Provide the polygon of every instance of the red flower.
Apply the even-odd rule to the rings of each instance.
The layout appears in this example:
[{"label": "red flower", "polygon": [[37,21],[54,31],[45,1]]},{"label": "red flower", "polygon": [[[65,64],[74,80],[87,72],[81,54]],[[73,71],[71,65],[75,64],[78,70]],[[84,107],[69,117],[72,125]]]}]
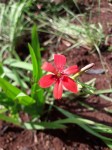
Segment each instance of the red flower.
[{"label": "red flower", "polygon": [[54,56],[54,63],[55,67],[50,63],[46,62],[43,64],[42,69],[46,71],[51,72],[51,74],[46,75],[42,77],[39,81],[39,83],[40,87],[44,88],[48,88],[49,87],[54,83],[54,88],[53,93],[55,98],[57,99],[61,99],[63,90],[63,86],[64,87],[70,91],[74,93],[77,93],[78,91],[77,85],[75,81],[74,83],[74,80],[67,76],[78,72],[79,70],[77,66],[77,65],[72,66],[67,68],[68,69],[64,69],[66,62],[66,57],[64,55],[56,54]]}]

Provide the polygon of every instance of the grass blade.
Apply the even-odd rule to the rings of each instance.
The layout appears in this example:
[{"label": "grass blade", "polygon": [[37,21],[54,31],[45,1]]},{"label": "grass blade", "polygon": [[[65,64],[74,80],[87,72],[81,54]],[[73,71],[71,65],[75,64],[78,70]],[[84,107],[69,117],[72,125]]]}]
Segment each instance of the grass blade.
[{"label": "grass blade", "polygon": [[41,128],[41,130],[44,129],[59,129],[67,127],[66,126],[60,123],[52,122],[43,122],[39,123],[24,123],[24,127],[31,130],[32,129],[40,130]]},{"label": "grass blade", "polygon": [[28,45],[30,52],[33,66],[33,81],[34,83],[38,81],[38,67],[37,60],[35,55],[34,50],[30,44],[28,44]]},{"label": "grass blade", "polygon": [[[110,133],[111,135],[112,129],[112,128],[108,126],[102,124],[96,123],[93,121],[86,119],[84,119],[77,115],[75,115],[65,110],[55,106],[56,109],[58,110],[67,117],[68,121],[66,120],[67,122],[65,123],[69,122],[68,123],[72,122],[70,123],[74,123],[76,124],[91,134],[92,134],[97,137],[101,139],[103,139],[101,140],[108,142],[106,141],[112,142],[112,139],[107,137],[100,134],[99,132],[104,133],[109,133],[109,129],[111,131]],[[101,129],[101,127],[98,133],[98,129],[97,126],[99,126],[99,124],[102,128],[102,132]],[[95,126],[97,130],[94,129]],[[70,118],[70,122],[69,120]]]},{"label": "grass blade", "polygon": [[42,75],[41,64],[41,58],[40,49],[40,45],[38,36],[37,31],[37,27],[35,24],[32,29],[32,47],[34,51],[37,62],[38,66],[38,81]]},{"label": "grass blade", "polygon": [[32,29],[32,47],[29,43],[29,48],[31,56],[33,67],[33,83],[32,87],[31,94],[34,99],[36,99],[37,109],[40,111],[38,112],[39,114],[42,113],[43,108],[45,101],[44,97],[44,93],[43,89],[39,87],[38,82],[41,76],[42,76],[41,63],[41,61],[40,46],[37,32],[37,28],[35,24]]}]

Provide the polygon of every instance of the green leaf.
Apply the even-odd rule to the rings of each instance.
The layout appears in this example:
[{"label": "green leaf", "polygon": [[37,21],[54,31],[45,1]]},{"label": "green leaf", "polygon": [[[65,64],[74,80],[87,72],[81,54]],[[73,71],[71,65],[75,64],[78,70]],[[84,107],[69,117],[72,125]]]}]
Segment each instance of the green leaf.
[{"label": "green leaf", "polygon": [[34,103],[35,101],[35,100],[27,95],[17,88],[12,85],[4,79],[2,78],[0,78],[0,86],[4,91],[7,96],[8,97],[12,99],[14,102],[14,100],[19,103],[23,105],[30,105]]},{"label": "green leaf", "polygon": [[112,98],[109,97],[105,95],[101,94],[99,96],[105,100],[108,101],[112,102]]},{"label": "green leaf", "polygon": [[30,97],[29,96],[22,92],[21,92],[17,95],[16,96],[14,100],[16,100],[21,104],[27,106],[32,104],[36,101]]},{"label": "green leaf", "polygon": [[37,62],[38,66],[38,78],[39,80],[42,75],[41,64],[41,59],[40,46],[39,40],[37,32],[37,27],[35,24],[32,29],[32,47],[34,51]]},{"label": "green leaf", "polygon": [[95,126],[91,126],[93,129],[99,132],[104,133],[112,134],[112,127],[111,127],[98,123],[97,122]]},{"label": "green leaf", "polygon": [[44,129],[59,129],[66,128],[66,126],[60,123],[52,122],[43,122],[39,123],[24,123],[24,127],[31,130],[32,129],[40,130],[41,128],[41,130]]},{"label": "green leaf", "polygon": [[112,148],[112,142],[111,142],[107,140],[108,141],[104,140],[104,142],[110,149],[111,150]]},{"label": "green leaf", "polygon": [[25,2],[21,3],[14,3],[12,7],[11,6],[10,15],[9,17],[14,19],[11,19],[10,35],[10,37],[11,42],[13,42],[16,34],[18,33],[15,33],[19,30],[17,30],[18,28],[17,27],[18,23],[21,19],[21,16],[23,12],[23,10],[25,6]]},{"label": "green leaf", "polygon": [[31,64],[29,63],[24,62],[20,61],[18,62],[17,62],[10,64],[11,67],[20,68],[25,70],[32,71],[33,69]]},{"label": "green leaf", "polygon": [[19,68],[30,71],[34,71],[33,70],[32,64],[26,62],[20,61],[16,59],[13,59],[9,58],[11,59],[6,59],[4,62],[4,64],[15,68]]},{"label": "green leaf", "polygon": [[101,94],[112,93],[112,89],[106,89],[102,90],[99,90],[95,91],[94,95],[95,94],[99,94],[97,95]]},{"label": "green leaf", "polygon": [[31,87],[31,97],[35,99],[36,99],[36,105],[35,108],[36,106],[39,114],[42,113],[43,105],[44,104],[43,101],[43,90],[39,87],[38,82],[38,66],[34,51],[30,44],[28,44],[32,60],[33,68],[33,83]]},{"label": "green leaf", "polygon": [[22,124],[17,120],[13,118],[7,116],[3,114],[0,114],[0,120],[2,120],[7,122],[12,123],[19,126]]},{"label": "green leaf", "polygon": [[[102,128],[102,132],[103,134],[105,130],[105,133],[108,133],[108,131],[106,132],[107,127],[108,129],[108,130],[112,131],[112,128],[108,126],[101,124],[95,122],[87,119],[84,119],[77,115],[75,115],[63,109],[56,106],[55,107],[55,108],[67,117],[69,117],[65,120],[67,124],[68,123],[74,123],[76,124],[91,134],[92,134],[97,137],[103,140],[110,141],[112,142],[112,139],[102,135],[98,132],[98,129],[97,131],[92,127],[96,127],[100,125],[101,125],[103,129],[104,126],[104,131]],[[61,121],[60,123],[62,123]],[[101,130],[100,131],[101,133]]]},{"label": "green leaf", "polygon": [[80,124],[80,128],[81,127],[88,132],[93,135],[103,140],[110,141],[112,142],[112,139],[107,137],[100,134],[94,130],[88,125],[84,124]]},{"label": "green leaf", "polygon": [[33,66],[33,83],[31,89],[31,95],[35,100],[36,98],[36,102],[37,108],[39,111],[39,113],[42,113],[43,108],[45,103],[44,94],[44,93],[43,89],[39,87],[38,82],[41,76],[42,76],[41,63],[41,61],[40,46],[37,32],[37,28],[35,24],[32,29],[32,47],[29,43],[29,46],[28,44],[30,52]]},{"label": "green leaf", "polygon": [[9,108],[10,106],[13,107],[14,103],[14,101],[11,101],[13,100],[8,97],[7,96],[2,90],[0,93],[0,105],[2,105],[4,107]]},{"label": "green leaf", "polygon": [[34,54],[34,50],[30,44],[28,44],[28,45],[30,52],[33,66],[33,82],[37,82],[38,80],[38,65],[35,53]]},{"label": "green leaf", "polygon": [[0,62],[0,77],[2,75],[4,71],[3,70],[2,64]]},{"label": "green leaf", "polygon": [[16,69],[10,69],[4,66],[4,68],[3,66],[5,76],[7,77],[13,81],[15,81],[15,85],[17,85],[18,87],[18,85],[24,89],[27,89],[28,87],[26,83],[21,79],[20,78],[18,73]]}]

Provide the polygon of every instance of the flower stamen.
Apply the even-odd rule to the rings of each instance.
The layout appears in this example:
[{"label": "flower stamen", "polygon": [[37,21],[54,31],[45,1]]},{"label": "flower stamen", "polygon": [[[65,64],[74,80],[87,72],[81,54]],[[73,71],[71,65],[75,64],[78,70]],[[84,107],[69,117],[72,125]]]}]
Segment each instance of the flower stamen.
[{"label": "flower stamen", "polygon": [[57,74],[57,77],[61,77],[61,73],[59,71]]}]

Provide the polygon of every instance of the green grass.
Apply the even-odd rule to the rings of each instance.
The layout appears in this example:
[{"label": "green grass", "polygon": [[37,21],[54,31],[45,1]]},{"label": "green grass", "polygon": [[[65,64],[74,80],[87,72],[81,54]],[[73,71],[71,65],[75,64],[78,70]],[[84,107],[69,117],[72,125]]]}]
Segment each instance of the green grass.
[{"label": "green grass", "polygon": [[[65,53],[75,47],[85,47],[90,51],[95,50],[97,51],[102,64],[103,64],[103,59],[99,47],[106,39],[102,26],[99,22],[97,25],[88,23],[87,18],[86,12],[82,14],[78,3],[80,2],[77,0],[72,0],[68,2],[67,1],[57,5],[46,1],[41,1],[21,0],[17,2],[13,0],[10,0],[8,4],[0,3],[0,65],[0,100],[1,98],[0,107],[0,119],[20,126],[24,128],[31,129],[49,129],[66,128],[69,123],[77,124],[82,128],[91,134],[99,138],[105,142],[108,147],[112,148],[112,139],[102,135],[105,134],[112,134],[112,128],[103,124],[100,124],[94,121],[87,119],[82,118],[63,109],[61,109],[55,106],[55,110],[56,109],[65,116],[65,119],[61,119],[53,121],[54,122],[41,121],[41,115],[46,113],[43,109],[46,102],[50,107],[46,110],[48,114],[49,113],[54,104],[54,99],[51,94],[53,89],[52,88],[45,90],[41,89],[38,85],[38,82],[43,73],[41,69],[42,58],[41,57],[41,44],[37,32],[41,33],[44,32],[44,34],[50,35],[48,40],[43,43],[48,46],[51,44],[56,47],[58,40],[53,43],[53,39],[64,39],[70,42],[72,45],[63,52]],[[98,95],[103,99],[107,101],[111,101],[111,98],[110,98],[104,94],[112,93],[112,89],[108,89],[96,91],[94,87],[96,79],[92,79],[85,84],[78,81],[79,87],[81,91],[78,96],[88,97],[92,94]],[[29,45],[28,43],[29,54],[23,62],[20,57],[16,51],[16,45],[19,39],[22,39],[23,35],[28,32],[29,34],[31,31],[31,40]],[[19,113],[21,110],[28,114],[29,114],[33,117],[27,122],[23,123],[19,117]],[[89,110],[96,111],[96,109],[82,101],[79,101],[79,104]],[[70,97],[73,101],[74,95],[67,92],[63,95],[65,98]],[[42,10],[38,11],[36,5],[41,3],[42,5],[43,3]],[[103,110],[107,112],[112,113],[112,111],[105,107]],[[98,0],[98,8],[100,13],[100,5],[101,1]],[[71,8],[74,7],[79,12],[75,13]],[[10,117],[5,115],[6,111],[10,112]],[[32,29],[32,24],[36,24]],[[50,50],[51,55],[53,50]]]}]

